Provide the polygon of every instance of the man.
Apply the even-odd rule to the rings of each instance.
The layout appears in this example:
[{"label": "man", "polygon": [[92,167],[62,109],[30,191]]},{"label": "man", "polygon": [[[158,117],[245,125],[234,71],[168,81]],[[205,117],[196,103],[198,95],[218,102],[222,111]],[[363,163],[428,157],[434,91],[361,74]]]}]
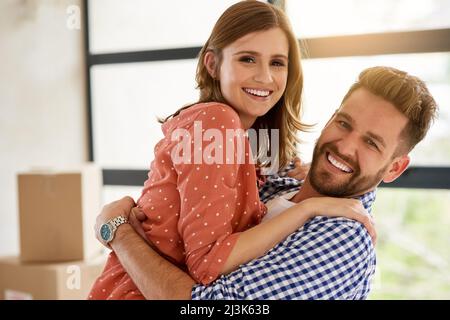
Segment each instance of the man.
[{"label": "man", "polygon": [[[375,254],[372,241],[367,231],[360,223],[342,218],[315,217],[268,252],[263,256],[239,267],[236,271],[220,278],[207,287],[195,284],[190,277],[153,251],[134,229],[139,229],[139,224],[124,224],[119,227],[110,245],[141,292],[148,299],[355,299],[364,299],[368,294],[375,267]],[[302,186],[296,181],[278,177],[271,177],[261,191],[261,200],[277,207],[288,207],[312,197],[324,196],[358,198],[368,211],[375,198],[375,189],[381,181],[388,183],[393,181],[403,173],[410,161],[408,154],[425,135],[436,114],[437,106],[422,80],[395,69],[386,67],[375,67],[364,70],[344,98],[341,105],[324,128],[316,144],[310,170]],[[97,221],[97,226],[119,215],[129,216],[134,201],[129,197],[105,206]]]}]

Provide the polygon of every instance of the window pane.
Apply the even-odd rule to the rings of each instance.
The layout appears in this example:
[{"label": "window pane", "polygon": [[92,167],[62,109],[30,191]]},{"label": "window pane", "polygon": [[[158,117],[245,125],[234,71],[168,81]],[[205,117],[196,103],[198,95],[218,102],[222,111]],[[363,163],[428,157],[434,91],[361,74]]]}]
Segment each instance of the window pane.
[{"label": "window pane", "polygon": [[190,1],[180,0],[159,1],[137,0],[95,0],[89,1],[90,43],[92,53],[116,52],[192,46],[202,46],[207,39],[215,22],[226,8],[238,0],[223,0],[219,1],[201,0]]},{"label": "window pane", "polygon": [[450,0],[380,0],[376,1],[370,0],[312,0],[308,1],[286,0],[286,10],[291,20],[295,33],[300,37],[311,37],[380,32],[428,29],[450,27]]},{"label": "window pane", "polygon": [[107,204],[113,201],[119,200],[125,196],[130,196],[136,201],[137,201],[141,194],[143,187],[143,183],[142,186],[130,187],[132,186],[104,186],[103,189],[103,197],[102,201],[103,205]]},{"label": "window pane", "polygon": [[195,79],[196,60],[180,60],[176,61],[142,63],[134,63],[119,65],[103,65],[95,66],[92,71],[92,84],[94,153],[95,161],[104,168],[148,168],[153,156],[153,149],[156,143],[163,137],[160,126],[155,117],[165,117],[173,113],[184,105],[198,100],[198,93],[195,89]]},{"label": "window pane", "polygon": [[438,120],[434,123],[427,136],[411,153],[412,165],[450,165],[450,53],[432,53],[430,54],[388,55],[380,56],[320,59],[314,59],[304,60],[303,64],[305,77],[304,108],[303,122],[312,123],[317,123],[315,132],[308,134],[300,134],[301,138],[310,143],[299,145],[299,151],[307,161],[311,158],[313,145],[327,121],[339,106],[343,97],[360,72],[365,68],[380,65],[385,65],[399,68],[419,77],[425,81],[440,107]]},{"label": "window pane", "polygon": [[450,252],[448,248],[450,241],[450,217],[448,213],[450,209],[450,191],[393,189],[380,189],[378,193],[373,212],[375,218],[378,235],[377,252],[377,271],[369,299],[450,299]]}]

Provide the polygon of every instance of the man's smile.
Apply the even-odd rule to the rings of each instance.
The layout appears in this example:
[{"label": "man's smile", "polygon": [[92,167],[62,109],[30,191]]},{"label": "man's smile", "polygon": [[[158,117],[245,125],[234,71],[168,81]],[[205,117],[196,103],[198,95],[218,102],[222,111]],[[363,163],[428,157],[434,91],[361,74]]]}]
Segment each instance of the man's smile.
[{"label": "man's smile", "polygon": [[331,154],[330,152],[326,152],[325,154],[328,162],[331,166],[337,169],[342,172],[349,174],[354,172],[354,170],[342,160],[340,158],[336,156]]}]

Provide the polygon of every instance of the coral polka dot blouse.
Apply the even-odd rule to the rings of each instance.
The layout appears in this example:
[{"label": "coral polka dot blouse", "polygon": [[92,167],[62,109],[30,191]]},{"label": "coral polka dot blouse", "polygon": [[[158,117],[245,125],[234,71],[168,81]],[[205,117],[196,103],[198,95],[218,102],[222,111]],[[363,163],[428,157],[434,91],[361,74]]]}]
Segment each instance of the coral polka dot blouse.
[{"label": "coral polka dot blouse", "polygon": [[[194,104],[161,126],[165,137],[155,146],[155,156],[137,206],[149,217],[143,224],[146,235],[157,251],[167,259],[187,271],[196,282],[207,285],[218,277],[241,232],[259,223],[266,212],[265,206],[259,199],[255,166],[252,162],[250,145],[237,113],[229,106],[215,102]],[[122,267],[116,255],[112,251],[102,274],[95,283],[89,296],[90,299],[144,299],[133,282]]]}]

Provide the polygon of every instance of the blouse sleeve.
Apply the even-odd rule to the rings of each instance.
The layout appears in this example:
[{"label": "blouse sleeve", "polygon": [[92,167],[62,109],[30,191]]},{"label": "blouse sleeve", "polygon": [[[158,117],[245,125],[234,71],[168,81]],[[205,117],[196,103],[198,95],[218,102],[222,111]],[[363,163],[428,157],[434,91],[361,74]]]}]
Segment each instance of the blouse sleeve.
[{"label": "blouse sleeve", "polygon": [[191,155],[187,149],[179,152],[185,156],[184,161],[174,161],[174,167],[178,174],[177,185],[181,201],[178,231],[183,240],[186,257],[186,264],[190,274],[196,281],[205,285],[210,283],[218,277],[240,234],[234,231],[236,226],[235,217],[237,188],[236,188],[239,165],[236,160],[237,148],[241,148],[236,133],[243,133],[237,113],[227,105],[208,105],[200,111],[193,122],[191,127],[184,133],[185,137],[190,136],[191,142],[182,144],[186,147],[190,143]]}]

